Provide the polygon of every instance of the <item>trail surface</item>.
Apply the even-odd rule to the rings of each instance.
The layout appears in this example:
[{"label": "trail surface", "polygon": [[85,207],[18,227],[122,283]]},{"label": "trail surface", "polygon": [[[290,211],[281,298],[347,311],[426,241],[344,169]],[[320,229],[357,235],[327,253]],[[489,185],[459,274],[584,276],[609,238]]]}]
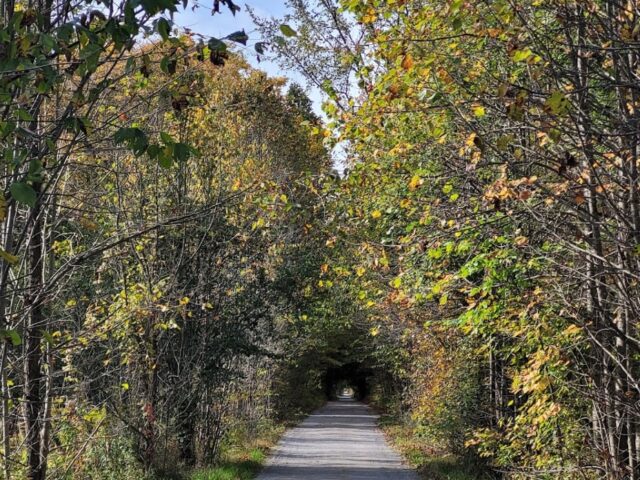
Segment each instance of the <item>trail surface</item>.
[{"label": "trail surface", "polygon": [[401,456],[389,447],[381,431],[377,426],[377,416],[364,404],[349,399],[330,403],[311,415],[298,426],[284,435],[257,480],[418,480],[417,474],[403,463]]}]

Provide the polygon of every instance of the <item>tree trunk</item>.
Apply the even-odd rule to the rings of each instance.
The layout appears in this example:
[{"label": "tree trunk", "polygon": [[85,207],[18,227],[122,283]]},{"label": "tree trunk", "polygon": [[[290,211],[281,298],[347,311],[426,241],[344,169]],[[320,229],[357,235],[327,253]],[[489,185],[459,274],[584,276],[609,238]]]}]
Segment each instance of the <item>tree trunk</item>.
[{"label": "tree trunk", "polygon": [[27,320],[25,330],[25,356],[24,373],[25,424],[27,435],[25,441],[27,452],[27,479],[32,480],[45,480],[46,470],[46,457],[42,457],[41,433],[42,397],[41,347],[42,339],[42,331],[46,327],[41,296],[43,283],[43,231],[41,189],[41,184],[34,184],[33,187],[38,197],[34,206],[30,213],[30,219],[32,225],[28,248],[29,262],[29,291],[28,296],[25,300],[25,309],[27,313]]}]

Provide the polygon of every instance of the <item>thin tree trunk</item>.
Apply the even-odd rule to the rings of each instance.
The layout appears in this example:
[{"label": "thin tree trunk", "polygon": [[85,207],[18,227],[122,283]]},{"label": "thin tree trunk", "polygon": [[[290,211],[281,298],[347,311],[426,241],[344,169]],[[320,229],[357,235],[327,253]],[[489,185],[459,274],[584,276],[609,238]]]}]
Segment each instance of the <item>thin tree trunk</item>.
[{"label": "thin tree trunk", "polygon": [[0,375],[2,402],[2,421],[3,443],[3,455],[4,459],[3,466],[3,472],[5,480],[10,480],[11,476],[10,461],[11,452],[10,445],[9,416],[9,394],[7,374],[7,345],[5,342],[2,346],[2,352],[0,362]]},{"label": "thin tree trunk", "polygon": [[41,184],[34,184],[33,187],[39,197],[30,213],[32,225],[28,248],[29,262],[29,294],[25,301],[25,309],[27,313],[27,323],[25,329],[25,378],[24,383],[26,440],[28,480],[44,480],[46,473],[46,459],[42,457],[40,432],[42,409],[42,391],[41,353],[42,333],[45,328],[45,321],[42,300],[37,300],[38,296],[42,289],[44,261],[43,257],[42,212],[42,201],[40,197]]}]

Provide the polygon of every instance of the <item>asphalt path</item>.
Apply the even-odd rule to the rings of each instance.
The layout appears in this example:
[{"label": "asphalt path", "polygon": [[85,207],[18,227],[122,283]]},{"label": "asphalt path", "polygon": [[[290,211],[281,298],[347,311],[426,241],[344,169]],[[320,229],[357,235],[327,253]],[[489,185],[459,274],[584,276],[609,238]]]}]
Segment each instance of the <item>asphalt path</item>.
[{"label": "asphalt path", "polygon": [[257,480],[376,480],[380,479],[397,480],[418,480],[418,476],[387,443],[377,424],[377,416],[364,404],[351,400],[342,400],[329,403],[309,416],[302,423],[285,434],[275,449]]}]

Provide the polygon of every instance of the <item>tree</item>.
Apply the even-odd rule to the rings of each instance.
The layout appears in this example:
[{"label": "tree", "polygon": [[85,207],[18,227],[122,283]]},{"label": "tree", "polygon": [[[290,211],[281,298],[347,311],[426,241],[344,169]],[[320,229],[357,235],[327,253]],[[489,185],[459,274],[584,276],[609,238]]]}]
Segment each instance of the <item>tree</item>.
[{"label": "tree", "polygon": [[[286,117],[288,106],[278,91],[279,84],[253,71],[251,80],[241,80],[237,68],[242,63],[230,54],[225,39],[209,39],[206,45],[174,33],[171,17],[178,3],[157,2],[75,6],[67,2],[28,6],[3,1],[0,92],[6,100],[0,129],[5,162],[0,288],[2,355],[3,474],[44,480],[48,465],[55,464],[54,476],[69,476],[100,430],[114,426],[106,415],[119,415],[121,406],[135,406],[122,420],[136,435],[141,460],[150,468],[157,452],[160,366],[179,376],[183,370],[167,361],[177,340],[184,342],[214,329],[213,345],[205,344],[183,360],[202,369],[196,376],[212,371],[221,374],[226,359],[255,354],[258,342],[252,336],[261,330],[271,331],[265,304],[258,301],[240,309],[237,297],[224,306],[225,322],[237,314],[245,315],[244,322],[210,325],[210,319],[192,329],[177,329],[177,319],[191,318],[191,300],[166,276],[172,274],[198,293],[211,285],[199,279],[206,270],[189,270],[188,257],[206,263],[208,254],[219,255],[220,261],[243,250],[221,250],[217,245],[242,239],[242,245],[266,249],[259,212],[267,212],[282,179],[294,180],[296,171],[324,168],[325,154],[306,127],[301,127]],[[190,93],[196,84],[225,98],[212,106]],[[197,164],[197,149],[208,150],[220,140],[230,149]],[[247,289],[269,289],[260,266],[246,279]],[[206,264],[217,293],[223,270],[218,264]],[[160,46],[139,45],[142,34],[154,35]],[[224,5],[233,13],[238,7],[231,1],[214,2],[214,14]],[[227,36],[229,42],[246,43],[244,31]],[[230,90],[221,83],[225,78],[247,88]],[[214,128],[210,132],[193,116],[199,115]],[[206,220],[207,224],[196,232],[185,228]],[[16,460],[25,452],[27,460],[24,471]],[[117,368],[105,354],[123,362]],[[248,210],[234,209],[243,200]],[[203,356],[211,355],[211,363],[205,366]],[[266,131],[268,137],[258,138],[254,134]],[[221,68],[228,61],[235,70]],[[284,150],[290,140],[296,148]],[[24,419],[24,435],[18,428]],[[210,231],[218,225],[224,232]]]},{"label": "tree", "polygon": [[[604,1],[570,3],[506,2],[389,2],[343,1],[340,15],[356,23],[363,37],[355,45],[330,24],[316,30],[338,44],[334,52],[358,52],[344,66],[361,90],[355,94],[338,79],[336,88],[325,87],[331,101],[327,109],[339,138],[348,144],[352,163],[349,174],[332,195],[339,196],[336,243],[358,252],[340,259],[339,269],[352,272],[338,281],[351,284],[372,321],[393,331],[406,325],[414,335],[433,339],[447,331],[466,361],[473,361],[488,387],[477,392],[482,399],[474,435],[465,440],[500,468],[517,473],[572,475],[602,469],[608,478],[638,477],[635,346],[636,342],[635,310],[637,161],[634,129],[636,80],[632,73],[637,61],[633,51],[637,4],[622,5]],[[265,23],[263,27],[285,64],[295,65],[300,56],[312,62],[328,51],[320,41],[318,47],[293,35],[281,37]],[[313,31],[312,13],[328,6],[322,1],[318,7],[300,3],[294,32]],[[299,70],[317,85],[323,62],[311,67],[298,63]],[[436,348],[423,353],[435,369],[427,375],[439,376]],[[413,352],[412,342],[399,341]],[[446,394],[441,405],[452,406]],[[588,427],[581,419],[591,416]]]}]

